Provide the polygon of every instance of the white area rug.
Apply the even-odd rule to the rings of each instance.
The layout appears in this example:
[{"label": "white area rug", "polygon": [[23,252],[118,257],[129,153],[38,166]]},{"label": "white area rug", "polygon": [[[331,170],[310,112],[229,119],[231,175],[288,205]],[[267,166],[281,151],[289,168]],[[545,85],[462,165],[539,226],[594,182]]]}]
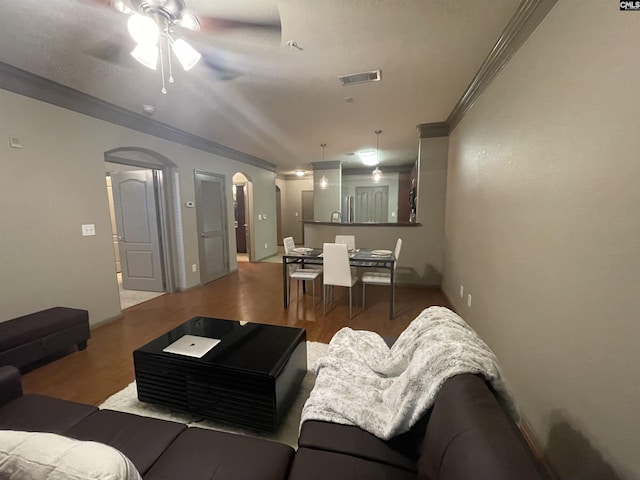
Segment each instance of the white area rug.
[{"label": "white area rug", "polygon": [[[114,410],[183,423],[191,426],[266,438],[290,445],[296,449],[302,408],[314,385],[316,376],[309,370],[304,378],[298,395],[294,401],[287,415],[275,433],[261,433],[234,427],[204,419],[197,415],[173,410],[169,408],[142,402],[137,399],[136,385],[134,381],[123,389],[110,397],[101,404],[99,408]],[[307,368],[310,369],[316,359],[327,351],[328,345],[317,342],[307,342]]]}]

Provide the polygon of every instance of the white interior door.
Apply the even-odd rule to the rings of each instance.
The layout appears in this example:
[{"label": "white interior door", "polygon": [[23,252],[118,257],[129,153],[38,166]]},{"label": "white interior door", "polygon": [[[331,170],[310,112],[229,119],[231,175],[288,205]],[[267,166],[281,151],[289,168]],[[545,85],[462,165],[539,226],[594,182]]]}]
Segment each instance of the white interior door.
[{"label": "white interior door", "polygon": [[122,286],[125,289],[163,292],[164,287],[160,241],[153,170],[139,170],[135,171],[112,172],[111,177],[116,226],[122,273]]},{"label": "white interior door", "polygon": [[196,191],[196,208],[199,237],[199,249],[201,282],[206,283],[228,274],[228,243],[226,205],[225,180],[222,176],[197,171],[195,175]]}]

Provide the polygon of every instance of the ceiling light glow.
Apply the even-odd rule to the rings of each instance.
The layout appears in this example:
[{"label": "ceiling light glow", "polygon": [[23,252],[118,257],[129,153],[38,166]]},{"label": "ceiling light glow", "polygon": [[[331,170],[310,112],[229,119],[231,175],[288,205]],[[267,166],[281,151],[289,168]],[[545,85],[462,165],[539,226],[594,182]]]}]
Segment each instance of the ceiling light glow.
[{"label": "ceiling light glow", "polygon": [[135,14],[130,16],[127,24],[130,35],[139,45],[156,45],[160,34],[160,31],[157,23],[149,17],[138,14]]},{"label": "ceiling light glow", "polygon": [[374,166],[378,164],[377,152],[374,150],[368,150],[364,151],[358,152],[358,156],[359,156],[364,165],[370,166]]},{"label": "ceiling light glow", "polygon": [[174,53],[183,67],[186,72],[195,66],[201,58],[201,54],[197,51],[183,39],[171,40],[171,45],[173,53]]},{"label": "ceiling light glow", "polygon": [[148,45],[138,44],[131,54],[135,59],[143,65],[153,70],[157,69],[159,51],[157,45]]}]

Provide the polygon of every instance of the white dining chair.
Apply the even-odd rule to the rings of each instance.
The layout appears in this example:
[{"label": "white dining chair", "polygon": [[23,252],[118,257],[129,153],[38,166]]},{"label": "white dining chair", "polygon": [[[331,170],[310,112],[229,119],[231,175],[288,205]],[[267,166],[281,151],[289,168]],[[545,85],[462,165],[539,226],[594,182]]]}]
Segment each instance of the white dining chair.
[{"label": "white dining chair", "polygon": [[[335,235],[335,243],[340,244],[346,244],[349,252],[355,251],[356,247],[355,235]],[[350,267],[353,275],[358,276],[358,267]]]},{"label": "white dining chair", "polygon": [[[288,254],[293,251],[296,247],[293,237],[290,236],[283,238],[283,242],[285,253]],[[299,269],[310,270],[317,270],[321,272],[323,268],[321,264],[310,264],[306,263]]]},{"label": "white dining chair", "polygon": [[[288,273],[289,278],[288,285],[287,307],[290,303],[291,295],[291,284],[292,280],[296,280],[297,284],[297,302],[299,297],[300,282],[308,281],[312,281],[313,303],[315,308],[315,280],[322,274],[322,270],[314,269],[300,268],[299,264],[295,263],[293,264],[289,264]],[[287,237],[283,239],[285,254],[291,253],[296,246],[292,237]]]},{"label": "white dining chair", "polygon": [[336,235],[335,238],[335,243],[338,244],[346,244],[348,248],[349,251],[355,250],[356,246],[356,244],[355,235]]},{"label": "white dining chair", "polygon": [[[326,316],[327,287],[340,286],[349,288],[349,302],[350,320],[352,317],[352,287],[357,283],[357,278],[352,272],[350,266],[348,248],[346,244],[330,243],[324,243],[323,246],[323,306],[323,312]],[[333,289],[330,296],[333,302]]]},{"label": "white dining chair", "polygon": [[[365,307],[366,286],[367,284],[380,285],[391,285],[391,272],[387,269],[386,271],[366,272],[362,275],[363,293],[363,311]],[[402,239],[398,237],[394,252],[395,260],[393,268],[394,270],[394,284],[391,288],[395,288],[395,272],[402,245]]]}]

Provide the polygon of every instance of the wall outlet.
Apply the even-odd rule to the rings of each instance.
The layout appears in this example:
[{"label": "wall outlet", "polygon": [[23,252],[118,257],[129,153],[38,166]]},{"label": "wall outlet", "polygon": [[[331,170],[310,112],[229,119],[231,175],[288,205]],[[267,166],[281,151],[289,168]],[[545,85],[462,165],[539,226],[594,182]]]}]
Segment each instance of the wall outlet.
[{"label": "wall outlet", "polygon": [[265,242],[264,247],[266,250],[268,248],[268,244],[269,243]]},{"label": "wall outlet", "polygon": [[468,307],[471,307],[472,299],[471,295],[469,294],[467,298],[467,303]]},{"label": "wall outlet", "polygon": [[263,219],[266,220],[267,220],[267,215],[265,214],[263,214]]},{"label": "wall outlet", "polygon": [[459,293],[461,298],[465,297],[464,296],[464,288],[462,284],[460,286]]},{"label": "wall outlet", "polygon": [[82,235],[85,236],[95,236],[96,234],[95,229],[95,225],[93,224],[83,224],[82,227]]},{"label": "wall outlet", "polygon": [[192,264],[192,272],[197,272],[197,266],[196,264]]}]

